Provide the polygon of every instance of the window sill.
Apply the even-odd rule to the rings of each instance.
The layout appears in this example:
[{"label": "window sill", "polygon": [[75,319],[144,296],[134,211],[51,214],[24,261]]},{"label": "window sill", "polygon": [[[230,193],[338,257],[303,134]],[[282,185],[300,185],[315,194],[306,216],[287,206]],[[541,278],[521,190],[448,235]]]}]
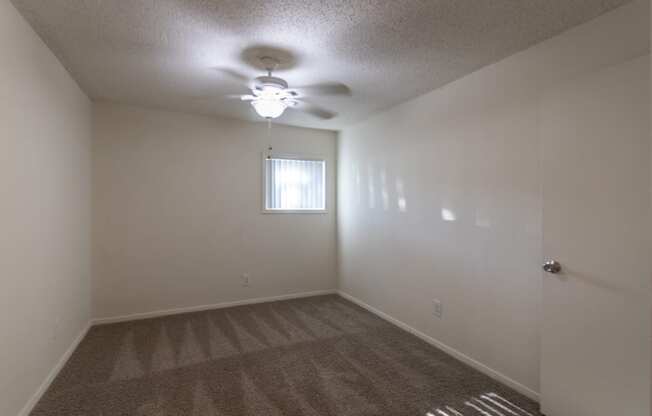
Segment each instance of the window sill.
[{"label": "window sill", "polygon": [[266,210],[262,210],[262,214],[326,214],[329,212],[326,210],[288,210],[280,209],[268,210],[264,209]]}]

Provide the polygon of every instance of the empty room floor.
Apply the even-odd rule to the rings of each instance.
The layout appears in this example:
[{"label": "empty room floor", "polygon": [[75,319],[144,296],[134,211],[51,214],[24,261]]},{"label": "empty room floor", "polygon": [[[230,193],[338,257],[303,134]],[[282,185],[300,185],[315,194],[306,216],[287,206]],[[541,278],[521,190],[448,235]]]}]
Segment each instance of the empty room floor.
[{"label": "empty room floor", "polygon": [[243,306],[93,327],[32,413],[36,416],[183,415],[204,416],[229,415],[425,415],[441,416],[504,415],[517,416],[540,415],[536,403],[473,369],[414,336],[392,325],[337,295],[315,297]]}]

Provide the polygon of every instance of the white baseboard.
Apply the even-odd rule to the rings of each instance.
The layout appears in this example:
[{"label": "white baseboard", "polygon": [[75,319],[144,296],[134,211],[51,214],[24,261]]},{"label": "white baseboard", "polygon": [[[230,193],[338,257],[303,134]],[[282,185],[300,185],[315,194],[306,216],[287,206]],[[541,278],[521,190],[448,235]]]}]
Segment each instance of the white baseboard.
[{"label": "white baseboard", "polygon": [[32,411],[35,406],[49,387],[60,371],[65,365],[71,356],[85,336],[91,327],[91,323],[90,322],[85,325],[59,360],[51,370],[45,379],[34,394],[30,398],[23,408],[18,414],[18,416],[28,416]]},{"label": "white baseboard", "polygon": [[339,293],[334,289],[322,290],[296,293],[260,298],[252,298],[235,301],[224,302],[213,304],[185,307],[140,313],[112,317],[96,318],[92,320],[92,325],[99,325],[152,318],[185,313],[203,311],[245,305],[276,301]]},{"label": "white baseboard", "polygon": [[494,379],[510,387],[524,395],[538,402],[539,400],[539,393],[501,373],[453,348],[434,338],[387,314],[371,306],[349,294],[338,290],[338,294],[344,298],[358,305],[381,318],[418,337],[428,343],[442,350],[452,356]]}]

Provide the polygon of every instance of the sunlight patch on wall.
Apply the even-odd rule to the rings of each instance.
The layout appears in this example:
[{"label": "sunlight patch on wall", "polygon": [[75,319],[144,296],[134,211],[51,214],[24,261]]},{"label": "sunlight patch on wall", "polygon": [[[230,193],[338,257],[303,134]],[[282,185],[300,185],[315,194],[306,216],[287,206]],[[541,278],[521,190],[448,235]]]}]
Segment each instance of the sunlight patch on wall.
[{"label": "sunlight patch on wall", "polygon": [[387,185],[387,177],[385,169],[383,168],[380,173],[381,191],[383,210],[388,211],[389,209],[389,195]]},{"label": "sunlight patch on wall", "polygon": [[456,221],[457,218],[455,212],[450,209],[446,208],[442,208],[441,211],[441,216],[444,221],[450,221],[448,222]]},{"label": "sunlight patch on wall", "polygon": [[354,163],[353,166],[356,188],[356,201],[358,206],[362,206],[362,193],[361,176],[360,171],[357,164]]},{"label": "sunlight patch on wall", "polygon": [[404,191],[404,184],[403,180],[399,177],[398,179],[397,177],[395,184],[397,196],[397,204],[399,212],[407,212],[407,202]]},{"label": "sunlight patch on wall", "polygon": [[475,223],[477,227],[484,228],[490,228],[492,224],[490,219],[486,212],[480,209],[477,209],[475,215]]},{"label": "sunlight patch on wall", "polygon": [[375,185],[374,180],[373,165],[369,163],[368,168],[368,182],[369,204],[369,208],[371,209],[375,209]]}]

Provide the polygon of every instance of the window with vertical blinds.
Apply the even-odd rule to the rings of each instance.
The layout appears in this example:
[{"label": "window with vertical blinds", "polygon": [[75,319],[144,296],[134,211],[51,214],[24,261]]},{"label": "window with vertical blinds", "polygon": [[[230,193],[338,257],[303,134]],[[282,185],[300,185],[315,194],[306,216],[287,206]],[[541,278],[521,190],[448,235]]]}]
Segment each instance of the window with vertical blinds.
[{"label": "window with vertical blinds", "polygon": [[326,207],[325,202],[325,160],[316,160],[274,157],[269,157],[264,160],[265,178],[265,184],[264,203],[266,211],[324,211]]}]

